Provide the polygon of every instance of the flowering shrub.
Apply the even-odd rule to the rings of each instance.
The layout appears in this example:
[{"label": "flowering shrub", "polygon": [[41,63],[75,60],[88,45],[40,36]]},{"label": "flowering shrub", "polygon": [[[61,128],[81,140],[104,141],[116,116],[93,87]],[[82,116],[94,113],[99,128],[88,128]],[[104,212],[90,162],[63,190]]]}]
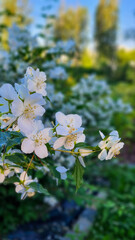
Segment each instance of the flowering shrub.
[{"label": "flowering shrub", "polygon": [[98,153],[98,158],[101,160],[107,160],[119,154],[122,147],[125,144],[121,142],[117,131],[112,131],[106,138],[101,131],[100,134],[102,139],[98,145],[94,147],[92,147],[85,143],[85,139],[84,128],[82,128],[82,118],[77,114],[70,114],[66,115],[61,112],[57,112],[55,116],[56,118],[56,122],[51,122],[52,126],[50,127],[45,127],[41,119],[45,112],[45,103],[50,99],[47,97],[46,86],[46,76],[44,72],[40,72],[39,69],[34,70],[32,67],[28,67],[21,84],[20,85],[16,83],[14,88],[11,84],[4,84],[0,89],[0,119],[1,129],[0,133],[1,137],[0,148],[1,155],[0,170],[0,183],[14,183],[16,187],[15,189],[17,193],[21,193],[21,199],[25,199],[27,196],[32,197],[37,192],[49,195],[49,192],[39,183],[37,178],[33,179],[33,172],[38,170],[40,168],[45,172],[50,171],[54,179],[55,177],[57,184],[60,179],[65,180],[67,177],[67,173],[71,169],[67,169],[63,166],[57,165],[48,158],[49,155],[55,155],[55,152],[60,152],[67,153],[75,158],[75,163],[73,176],[74,176],[76,183],[76,190],[80,187],[82,180],[85,166],[84,157],[94,153]]}]

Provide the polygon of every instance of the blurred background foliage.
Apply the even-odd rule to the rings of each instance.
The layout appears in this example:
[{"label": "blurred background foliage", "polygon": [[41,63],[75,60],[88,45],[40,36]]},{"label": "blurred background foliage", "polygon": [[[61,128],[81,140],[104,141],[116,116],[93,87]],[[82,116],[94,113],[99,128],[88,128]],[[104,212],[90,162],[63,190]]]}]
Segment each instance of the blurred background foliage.
[{"label": "blurred background foliage", "polygon": [[[119,160],[112,160],[112,162],[99,162],[95,158],[87,157],[86,162],[87,166],[83,184],[77,195],[74,194],[74,184],[72,176],[68,175],[68,180],[59,184],[59,187],[55,186],[55,173],[53,181],[46,170],[37,172],[37,175],[43,183],[49,185],[50,193],[59,201],[66,199],[74,199],[78,204],[91,206],[95,200],[98,211],[96,220],[88,238],[94,240],[135,239],[135,234],[134,230],[135,222],[135,204],[134,199],[135,193],[134,184],[135,180],[134,176],[135,172],[134,166],[135,160],[134,144],[135,138],[135,48],[129,49],[123,47],[119,47],[118,42],[120,6],[118,0],[99,0],[95,12],[94,21],[94,31],[93,35],[94,43],[94,48],[88,47],[91,40],[90,34],[91,30],[90,27],[91,17],[87,8],[80,5],[75,8],[66,6],[67,1],[42,1],[44,5],[41,10],[41,23],[37,18],[33,18],[32,12],[34,7],[35,1],[23,0],[0,0],[0,71],[1,73],[0,84],[7,82],[11,83],[20,82],[28,66],[37,67],[47,74],[47,83],[48,96],[52,102],[47,101],[46,108],[47,110],[44,118],[46,126],[53,120],[55,112],[62,111],[66,114],[71,113],[81,114],[87,137],[87,142],[92,145],[96,144],[100,140],[98,132],[100,130],[107,134],[110,130],[117,129],[126,145],[121,155]],[[49,202],[47,204],[44,196],[36,196],[32,199],[27,199],[21,202],[11,186],[0,186],[0,200],[1,204],[0,211],[0,216],[2,219],[0,226],[0,236],[14,229],[20,224],[41,218],[46,219]],[[53,159],[57,164],[61,164],[72,169],[75,160],[66,156],[68,155],[56,154]],[[129,27],[125,32],[125,39],[131,39],[135,41],[134,29]],[[103,201],[95,198],[95,191],[105,193],[107,198]]]}]

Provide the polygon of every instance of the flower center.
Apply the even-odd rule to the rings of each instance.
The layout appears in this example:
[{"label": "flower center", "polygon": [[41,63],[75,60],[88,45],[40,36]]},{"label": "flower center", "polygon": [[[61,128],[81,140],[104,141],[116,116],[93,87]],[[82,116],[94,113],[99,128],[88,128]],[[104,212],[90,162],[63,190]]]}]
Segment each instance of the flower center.
[{"label": "flower center", "polygon": [[38,135],[34,135],[33,138],[34,141],[36,146],[41,146],[43,144],[47,143],[47,139],[40,133]]},{"label": "flower center", "polygon": [[72,142],[76,142],[77,140],[77,134],[72,134],[66,138],[68,139],[66,140],[67,144],[71,146],[72,144]]},{"label": "flower center", "polygon": [[37,79],[37,81],[36,85],[37,89],[41,89],[46,86],[45,85],[45,84],[43,80],[39,79]]},{"label": "flower center", "polygon": [[23,111],[23,116],[24,114],[26,119],[27,118],[34,119],[35,117],[35,112],[36,106],[31,106],[29,103],[25,108],[24,113]]}]

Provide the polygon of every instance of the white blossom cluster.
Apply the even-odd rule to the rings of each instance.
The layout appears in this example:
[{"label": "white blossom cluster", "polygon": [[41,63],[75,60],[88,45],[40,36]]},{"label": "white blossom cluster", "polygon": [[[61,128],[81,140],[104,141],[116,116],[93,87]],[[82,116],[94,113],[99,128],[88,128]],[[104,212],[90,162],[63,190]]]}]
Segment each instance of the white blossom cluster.
[{"label": "white blossom cluster", "polygon": [[31,37],[29,34],[28,30],[26,29],[22,29],[15,24],[13,24],[11,28],[10,26],[8,33],[9,31],[9,44],[10,50],[16,54],[17,54],[19,49],[22,49],[26,47],[29,47],[29,50],[31,50],[35,47],[37,46],[37,41],[35,37]]},{"label": "white blossom cluster", "polygon": [[[27,170],[11,163],[5,159],[6,153],[2,153],[0,173],[0,182],[5,182],[6,177],[10,177],[16,174],[19,178],[14,183],[16,187],[15,189],[17,193],[21,193],[21,199],[35,195],[35,189],[32,188],[31,184],[37,183],[38,179],[32,179],[27,173],[32,161],[35,156],[40,160],[47,158],[50,153],[51,155],[51,150],[56,151],[65,152],[70,154],[75,157],[77,157],[82,167],[86,167],[83,158],[96,151],[100,152],[98,156],[100,160],[109,159],[119,154],[119,150],[123,147],[124,143],[121,142],[117,131],[113,131],[106,139],[102,132],[101,134],[102,140],[94,151],[93,148],[85,146],[85,139],[84,128],[82,128],[82,118],[77,114],[70,114],[66,115],[61,112],[57,112],[55,116],[56,119],[55,126],[53,122],[52,127],[46,128],[41,119],[45,112],[45,99],[47,94],[46,87],[46,74],[38,69],[34,70],[32,67],[28,67],[24,76],[22,83],[20,85],[16,83],[14,88],[11,84],[3,84],[0,90],[0,122],[2,131],[19,132],[24,136],[21,142],[21,153],[26,154],[33,154],[32,158],[28,166]],[[60,173],[60,176],[63,180],[67,178],[67,173],[68,169],[60,165],[56,167],[56,171]],[[84,145],[76,148],[79,143]],[[47,147],[49,143],[50,148]]]}]

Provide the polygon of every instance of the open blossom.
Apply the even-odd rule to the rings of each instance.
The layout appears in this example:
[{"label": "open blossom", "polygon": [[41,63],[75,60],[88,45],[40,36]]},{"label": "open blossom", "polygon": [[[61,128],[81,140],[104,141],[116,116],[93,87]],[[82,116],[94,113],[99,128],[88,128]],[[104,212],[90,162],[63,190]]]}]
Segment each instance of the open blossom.
[{"label": "open blossom", "polygon": [[21,193],[21,199],[25,199],[27,196],[30,197],[34,196],[35,195],[35,191],[30,187],[29,188],[29,184],[33,182],[37,182],[37,179],[35,179],[33,180],[30,175],[29,177],[26,172],[27,171],[23,171],[20,176],[20,182],[16,182],[14,183],[16,186],[15,190],[17,193]]},{"label": "open blossom", "polygon": [[24,139],[21,146],[21,149],[24,153],[29,154],[33,152],[40,158],[44,158],[48,156],[48,152],[47,148],[45,144],[49,142],[50,141],[52,137],[52,133],[51,128],[43,128],[43,125],[41,121],[39,120],[34,122],[33,121],[32,129],[33,127],[33,132],[26,134],[25,132],[25,136],[28,137]]},{"label": "open blossom", "polygon": [[42,97],[41,94],[35,93],[30,95],[28,95],[23,101],[18,97],[12,102],[11,107],[11,111],[13,115],[17,118],[17,123],[19,128],[22,132],[26,131],[27,132],[31,130],[32,122],[35,118],[39,116],[40,117],[45,113],[45,109],[40,105],[44,105],[45,103],[45,102]]},{"label": "open blossom", "polygon": [[124,146],[124,143],[120,141],[119,135],[117,131],[112,131],[109,135],[109,137],[108,138],[104,140],[105,137],[103,133],[101,131],[100,134],[102,139],[104,139],[99,143],[98,147],[99,146],[101,150],[102,150],[98,156],[99,159],[102,160],[106,159],[106,160],[110,159],[114,156],[118,155],[120,153],[120,149]]},{"label": "open blossom", "polygon": [[124,143],[122,142],[117,142],[119,143],[115,143],[111,148],[109,151],[107,156],[106,159],[107,160],[111,159],[116,156],[120,154],[120,149],[122,149],[124,145]]},{"label": "open blossom", "polygon": [[46,74],[44,72],[40,72],[39,69],[34,70],[32,67],[28,67],[25,75],[25,79],[26,85],[28,88],[30,92],[34,92],[39,93],[44,96],[48,95],[47,94],[46,89],[46,85],[45,80],[46,82]]},{"label": "open blossom", "polygon": [[54,149],[56,149],[61,147],[64,145],[65,148],[68,149],[73,149],[75,144],[80,142],[84,142],[85,140],[85,136],[83,133],[84,128],[81,128],[82,122],[82,120],[80,116],[76,114],[74,114],[64,115],[63,113],[59,112],[57,113],[56,114],[56,125],[58,122],[58,127],[57,125],[56,130],[57,134],[62,136],[57,139],[54,144]]}]

